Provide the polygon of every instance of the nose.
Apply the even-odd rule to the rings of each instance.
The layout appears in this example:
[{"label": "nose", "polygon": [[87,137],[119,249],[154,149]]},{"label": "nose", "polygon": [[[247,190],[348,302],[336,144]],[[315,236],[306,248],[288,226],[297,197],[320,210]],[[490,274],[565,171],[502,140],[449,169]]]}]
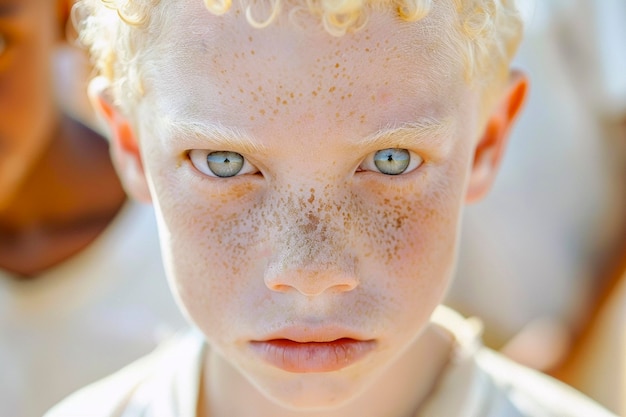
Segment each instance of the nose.
[{"label": "nose", "polygon": [[[268,228],[272,230],[269,256],[264,275],[264,283],[270,290],[283,293],[295,291],[308,297],[320,296],[325,293],[343,293],[351,291],[359,286],[358,261],[358,256],[351,243],[355,241],[342,216],[338,215],[341,211],[354,210],[350,205],[350,198],[343,193],[328,191],[317,195],[314,187],[309,187],[310,195],[291,196],[274,207]],[[307,189],[307,187],[295,186],[291,189]]]},{"label": "nose", "polygon": [[281,268],[281,265],[273,264],[268,267],[265,276],[265,283],[267,287],[273,291],[286,293],[292,291],[296,291],[308,297],[314,297],[326,293],[348,292],[356,288],[359,283],[358,279],[352,271],[342,271],[335,268],[331,268],[324,270],[317,268],[308,270],[301,268]]},{"label": "nose", "polygon": [[273,291],[284,292],[295,290],[306,296],[317,296],[327,292],[346,292],[354,289],[359,285],[356,256],[352,252],[344,231],[329,218],[324,221],[309,212],[303,216],[304,220],[285,228],[284,232],[277,236],[273,245],[273,253],[265,270],[264,279],[266,286]]}]

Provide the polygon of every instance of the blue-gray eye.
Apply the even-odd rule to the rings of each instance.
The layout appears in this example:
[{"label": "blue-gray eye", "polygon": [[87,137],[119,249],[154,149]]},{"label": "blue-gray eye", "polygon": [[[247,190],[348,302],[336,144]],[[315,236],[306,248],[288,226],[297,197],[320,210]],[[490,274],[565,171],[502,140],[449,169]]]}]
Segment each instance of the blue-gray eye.
[{"label": "blue-gray eye", "polygon": [[407,149],[399,148],[387,148],[369,154],[359,166],[359,171],[367,171],[379,173],[386,175],[395,175],[408,174],[421,166],[424,161],[420,155]]},{"label": "blue-gray eye", "polygon": [[408,150],[402,149],[391,148],[378,151],[373,155],[374,163],[380,172],[387,175],[398,175],[403,173],[408,167],[411,160],[411,156]]},{"label": "blue-gray eye", "polygon": [[219,151],[215,152],[212,152],[207,155],[207,163],[209,168],[216,176],[224,178],[227,177],[232,177],[236,175],[242,170],[244,163],[244,159],[242,155],[236,152],[224,151]]},{"label": "blue-gray eye", "polygon": [[252,174],[258,172],[256,168],[248,162],[244,156],[236,152],[230,151],[211,151],[195,149],[188,152],[189,158],[196,169],[206,175],[212,177],[227,178],[247,174]]}]

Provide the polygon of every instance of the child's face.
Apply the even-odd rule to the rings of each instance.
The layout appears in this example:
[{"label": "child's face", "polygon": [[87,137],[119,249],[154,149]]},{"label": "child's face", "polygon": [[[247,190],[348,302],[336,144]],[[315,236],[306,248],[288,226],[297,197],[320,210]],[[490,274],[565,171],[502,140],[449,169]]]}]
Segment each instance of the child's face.
[{"label": "child's face", "polygon": [[53,101],[51,77],[51,58],[54,44],[58,41],[59,28],[57,2],[48,0],[1,0],[0,6],[0,209],[10,202],[17,187],[32,166],[52,135],[55,108]]},{"label": "child's face", "polygon": [[183,307],[218,353],[275,401],[293,406],[317,406],[344,402],[379,375],[415,341],[443,296],[454,267],[460,212],[466,195],[478,133],[479,96],[463,82],[463,67],[441,59],[438,31],[450,30],[441,23],[424,30],[442,12],[435,10],[423,23],[405,23],[387,13],[373,13],[365,30],[337,38],[311,28],[304,30],[282,20],[264,29],[252,29],[236,9],[219,18],[204,11],[201,1],[191,1],[168,12],[172,23],[158,38],[167,51],[155,48],[151,68],[144,76],[145,95],[138,107],[140,146],[145,171],[160,222],[162,245],[170,275]]}]

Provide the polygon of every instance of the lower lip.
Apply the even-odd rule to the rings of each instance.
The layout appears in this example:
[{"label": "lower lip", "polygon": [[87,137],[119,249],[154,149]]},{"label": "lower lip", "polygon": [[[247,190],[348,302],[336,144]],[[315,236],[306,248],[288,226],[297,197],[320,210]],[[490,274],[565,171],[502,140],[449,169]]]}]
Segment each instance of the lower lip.
[{"label": "lower lip", "polygon": [[300,373],[317,373],[338,371],[355,363],[364,357],[374,349],[375,341],[361,341],[347,338],[343,338],[328,342],[311,342],[301,343],[286,339],[278,339],[266,341],[251,341],[251,348],[265,361],[287,372]]}]

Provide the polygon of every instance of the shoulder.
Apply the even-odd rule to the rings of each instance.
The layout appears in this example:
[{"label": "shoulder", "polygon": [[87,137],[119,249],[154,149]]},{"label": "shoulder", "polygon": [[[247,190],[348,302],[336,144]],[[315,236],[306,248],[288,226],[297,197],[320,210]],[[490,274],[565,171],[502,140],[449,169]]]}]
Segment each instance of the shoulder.
[{"label": "shoulder", "polygon": [[150,354],[129,365],[116,373],[76,392],[48,411],[44,417],[120,417],[152,416],[152,410],[169,411],[164,414],[178,417],[194,416],[188,412],[196,406],[204,346],[203,338],[194,330],[169,340]]},{"label": "shoulder", "polygon": [[614,415],[573,388],[551,377],[520,365],[489,349],[483,348],[476,353],[476,361],[479,368],[493,381],[493,391],[496,396],[506,397],[507,401],[524,416],[541,417],[615,417]]},{"label": "shoulder", "polygon": [[546,375],[520,365],[487,348],[483,347],[479,336],[481,331],[480,323],[474,319],[465,319],[453,311],[445,308],[439,308],[432,317],[433,323],[448,331],[455,339],[455,351],[430,400],[426,403],[421,417],[457,416],[472,417],[615,417],[614,415],[572,388]]}]

